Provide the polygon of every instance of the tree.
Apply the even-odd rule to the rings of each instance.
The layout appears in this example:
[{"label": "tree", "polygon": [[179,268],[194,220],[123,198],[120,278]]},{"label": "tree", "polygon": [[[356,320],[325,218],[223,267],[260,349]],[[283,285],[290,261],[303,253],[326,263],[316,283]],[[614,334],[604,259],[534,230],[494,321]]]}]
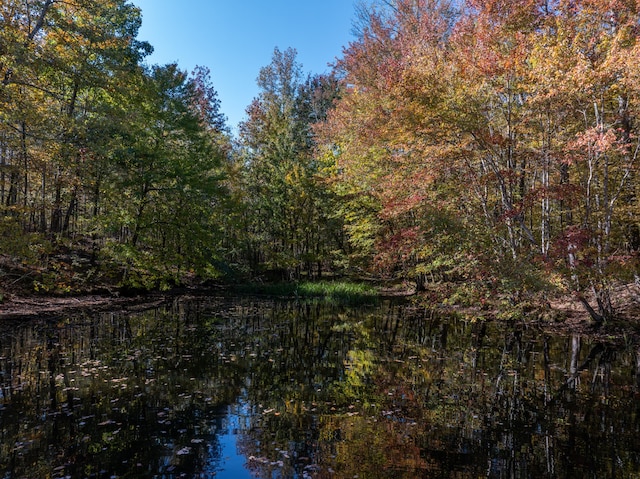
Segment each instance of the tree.
[{"label": "tree", "polygon": [[7,116],[3,120],[8,156],[21,158],[19,165],[11,159],[13,169],[9,181],[7,206],[15,205],[21,195],[24,228],[57,234],[70,234],[71,222],[76,215],[85,174],[83,163],[89,148],[99,149],[88,135],[99,114],[107,112],[104,106],[110,93],[124,86],[125,78],[138,68],[138,63],[151,50],[148,45],[135,40],[140,23],[140,11],[122,0],[76,4],[48,0],[37,2],[5,2],[3,20],[5,27],[4,49],[2,63],[5,70],[3,85]]},{"label": "tree", "polygon": [[[440,108],[445,101],[446,87],[451,80],[453,71],[448,65],[445,44],[455,18],[453,7],[446,2],[424,2],[404,1],[388,3],[386,9],[368,11],[359,40],[351,44],[338,66],[343,73],[347,91],[330,115],[323,131],[324,154],[334,159],[336,168],[335,191],[341,198],[348,233],[354,249],[353,260],[374,258],[373,266],[380,271],[414,279],[421,288],[427,274],[440,274],[450,270],[451,263],[442,261],[450,252],[446,241],[439,243],[430,239],[431,235],[443,237],[442,225],[457,223],[457,212],[447,200],[447,190],[456,166],[454,151],[447,146],[456,140],[446,123],[448,111]],[[460,242],[461,237],[450,236],[453,242]]]},{"label": "tree", "polygon": [[[631,265],[637,251],[634,174],[638,150],[634,119],[637,88],[634,71],[637,55],[635,25],[638,20],[637,5],[626,2],[469,1],[455,4],[443,1],[395,0],[361,12],[360,37],[350,45],[339,65],[347,88],[322,129],[323,157],[335,162],[334,189],[343,200],[342,209],[351,242],[363,258],[375,258],[373,265],[423,284],[424,274],[451,277],[451,272],[501,290],[515,302],[530,290],[555,284],[574,291],[597,322],[613,315],[609,294],[611,281]],[[598,305],[593,309],[582,293],[593,290]]]},{"label": "tree", "polygon": [[[140,64],[152,47],[135,39],[141,23],[140,10],[124,0],[61,2],[54,0],[25,1],[7,0],[1,4],[0,59],[0,197],[3,206],[0,234],[17,236],[23,245],[36,243],[30,232],[38,232],[42,251],[49,251],[44,245],[47,240],[55,247],[71,246],[78,251],[90,247],[93,268],[103,252],[112,264],[123,264],[126,282],[154,285],[169,278],[178,281],[183,273],[193,269],[204,275],[216,274],[212,265],[219,257],[220,229],[217,225],[226,193],[222,187],[223,163],[229,151],[229,138],[219,101],[206,68],[197,68],[190,79],[174,65],[149,69]],[[35,246],[18,250],[39,251]]]},{"label": "tree", "polygon": [[127,272],[135,274],[124,279],[135,285],[164,278],[179,281],[184,270],[193,269],[203,276],[215,274],[214,264],[218,259],[219,230],[215,222],[216,206],[224,197],[222,162],[225,156],[224,133],[216,128],[225,125],[217,110],[214,91],[205,92],[198,87],[209,77],[202,71],[191,79],[174,64],[155,68],[144,78],[134,102],[127,107],[128,119],[125,130],[120,131],[123,147],[113,155],[116,163],[108,179],[112,187],[105,210],[106,229],[102,233],[109,241],[111,254],[128,265]]},{"label": "tree", "polygon": [[327,246],[334,229],[324,230],[329,223],[322,186],[315,177],[320,169],[313,157],[314,141],[311,125],[323,118],[337,92],[337,83],[330,78],[321,77],[302,79],[301,67],[296,60],[296,51],[290,48],[283,52],[275,48],[271,64],[261,69],[258,79],[260,93],[247,110],[248,118],[240,127],[240,139],[246,171],[245,186],[247,201],[246,231],[250,232],[246,239],[245,250],[252,269],[278,271],[289,277],[299,277],[303,269],[309,274],[320,273],[329,250]]}]

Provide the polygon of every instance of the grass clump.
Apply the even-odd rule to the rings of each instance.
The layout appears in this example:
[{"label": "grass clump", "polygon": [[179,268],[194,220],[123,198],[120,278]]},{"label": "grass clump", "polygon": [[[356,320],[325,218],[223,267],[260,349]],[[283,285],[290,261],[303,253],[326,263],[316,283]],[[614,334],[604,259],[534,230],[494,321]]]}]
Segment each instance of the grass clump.
[{"label": "grass clump", "polygon": [[378,296],[377,290],[372,286],[363,283],[359,283],[344,281],[319,281],[315,282],[307,281],[306,282],[290,283],[256,284],[244,285],[239,288],[240,292],[273,296],[288,297],[303,299],[321,298],[325,300],[342,303],[355,304],[361,304],[374,302]]}]

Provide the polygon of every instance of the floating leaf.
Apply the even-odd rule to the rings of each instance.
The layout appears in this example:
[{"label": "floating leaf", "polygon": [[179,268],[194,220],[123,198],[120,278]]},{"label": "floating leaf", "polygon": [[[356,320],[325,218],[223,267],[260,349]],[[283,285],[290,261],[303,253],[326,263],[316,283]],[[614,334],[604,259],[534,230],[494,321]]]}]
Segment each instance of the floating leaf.
[{"label": "floating leaf", "polygon": [[185,447],[179,450],[178,450],[176,454],[179,455],[187,455],[191,453],[191,448],[189,447]]}]

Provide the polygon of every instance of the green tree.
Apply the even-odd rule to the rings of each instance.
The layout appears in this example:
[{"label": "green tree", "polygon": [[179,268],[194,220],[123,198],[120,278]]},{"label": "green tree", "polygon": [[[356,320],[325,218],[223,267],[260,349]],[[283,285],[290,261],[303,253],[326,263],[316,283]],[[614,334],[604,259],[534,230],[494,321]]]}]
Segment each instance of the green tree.
[{"label": "green tree", "polygon": [[245,170],[244,186],[246,193],[245,226],[249,234],[246,238],[245,249],[251,268],[255,271],[265,270],[276,271],[289,278],[299,277],[303,270],[310,274],[321,274],[323,261],[329,258],[331,236],[337,231],[327,217],[328,197],[317,177],[320,167],[313,155],[315,143],[312,125],[324,119],[327,110],[338,93],[338,82],[328,77],[316,77],[303,80],[300,66],[296,60],[296,51],[290,48],[283,52],[275,48],[271,64],[261,69],[258,79],[260,93],[247,110],[248,118],[240,127],[240,139]]},{"label": "green tree", "polygon": [[189,78],[174,65],[153,68],[139,86],[138,95],[127,108],[127,121],[120,132],[122,148],[114,153],[114,164],[109,176],[109,198],[106,206],[103,236],[109,240],[109,251],[126,266],[125,282],[146,287],[160,280],[179,281],[185,271],[192,270],[203,275],[215,274],[214,262],[218,261],[220,233],[215,220],[225,194],[222,185],[222,164],[225,154],[226,133],[221,130],[224,120],[219,113],[214,89],[206,91],[201,88],[209,78],[205,70],[198,70],[195,77]]},{"label": "green tree", "polygon": [[112,92],[126,86],[128,76],[138,68],[138,64],[150,50],[150,46],[135,39],[140,25],[140,10],[122,0],[102,2],[90,1],[79,4],[46,0],[39,2],[4,1],[2,65],[4,69],[3,96],[6,108],[2,124],[6,146],[3,162],[11,172],[2,182],[6,196],[4,203],[10,207],[20,204],[24,229],[69,234],[85,192],[83,188],[88,179],[89,151],[101,149],[98,140],[104,136],[90,137],[100,116],[108,112],[105,106]]},{"label": "green tree", "polygon": [[[218,260],[225,193],[222,183],[224,161],[229,151],[229,137],[218,99],[207,69],[197,68],[190,78],[173,65],[148,69],[140,64],[152,47],[136,39],[141,22],[140,10],[125,0],[71,2],[6,0],[0,3],[0,191],[1,208],[0,233],[15,240],[3,243],[2,252],[16,256],[47,253],[46,240],[57,247],[70,246],[78,250],[90,247],[93,269],[101,253],[125,270],[125,283],[152,286],[168,279],[176,281],[191,270],[206,275],[216,274],[212,265]],[[44,256],[28,258],[51,269]],[[38,250],[36,232],[43,247]]]}]

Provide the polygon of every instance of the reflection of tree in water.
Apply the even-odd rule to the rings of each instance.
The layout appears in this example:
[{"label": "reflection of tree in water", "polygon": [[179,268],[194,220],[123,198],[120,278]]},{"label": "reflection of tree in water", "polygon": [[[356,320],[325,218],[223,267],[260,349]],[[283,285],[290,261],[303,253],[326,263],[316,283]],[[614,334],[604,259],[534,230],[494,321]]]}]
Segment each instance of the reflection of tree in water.
[{"label": "reflection of tree in water", "polygon": [[[340,325],[351,319],[343,308],[336,306],[326,306],[312,302],[304,303],[274,302],[267,308],[268,314],[252,321],[250,327],[243,329],[243,335],[251,341],[247,348],[255,352],[248,367],[247,388],[247,398],[252,407],[251,427],[239,439],[239,449],[248,459],[248,467],[259,477],[294,477],[295,473],[300,477],[314,469],[313,459],[316,453],[317,435],[317,415],[322,411],[335,407],[330,394],[331,385],[343,375],[343,365],[355,336],[349,331],[341,329]],[[254,309],[256,316],[264,306],[264,302]]]},{"label": "reflection of tree in water", "polygon": [[369,478],[450,477],[571,477],[592,474],[626,476],[639,467],[640,403],[637,399],[640,353],[610,344],[590,343],[582,337],[548,338],[523,326],[442,318],[433,311],[385,302],[377,309],[350,309],[313,303],[263,301],[247,299],[179,302],[171,307],[133,316],[108,314],[68,324],[33,324],[8,328],[0,343],[0,474],[9,477],[100,476],[100,471],[118,476],[167,478],[203,474],[224,476],[223,448],[236,443],[247,467],[259,477]]},{"label": "reflection of tree in water", "polygon": [[[610,396],[615,348],[598,344],[590,345],[585,357],[581,357],[582,343],[538,337],[520,326],[511,328],[482,321],[471,323],[440,318],[427,311],[386,309],[382,313],[344,323],[337,320],[331,329],[338,334],[347,333],[351,336],[344,359],[346,368],[339,381],[332,387],[330,400],[336,407],[317,411],[317,437],[308,442],[312,461],[303,471],[317,478],[345,478],[349,477],[394,478],[436,474],[440,477],[524,477],[570,477],[593,470],[608,470],[608,440],[603,437],[590,444],[591,428],[622,431],[627,416],[603,403],[598,406],[600,425],[588,411],[593,398]],[[287,441],[273,439],[289,434],[295,419],[303,431],[311,427],[297,413],[288,418],[268,419],[245,438],[244,450],[247,455],[263,460],[255,465],[260,477],[268,477]],[[589,375],[586,389],[578,383],[568,389],[574,378],[572,371]],[[626,463],[632,468],[638,461],[630,458]],[[557,395],[563,391],[575,391],[569,395]],[[292,444],[299,444],[302,439],[296,437]],[[607,444],[599,451],[595,444]],[[278,444],[270,449],[263,444]]]},{"label": "reflection of tree in water", "polygon": [[[66,324],[52,325],[40,324],[17,327],[12,336],[3,336],[2,378],[3,406],[0,410],[0,432],[3,446],[0,450],[0,470],[10,472],[17,477],[47,477],[53,471],[75,477],[107,471],[117,474],[132,474],[142,477],[151,470],[172,473],[200,470],[217,454],[215,429],[210,422],[220,417],[220,406],[236,400],[244,374],[234,374],[221,355],[204,345],[211,326],[203,323],[194,328],[174,311],[154,311],[138,318],[133,326],[127,316],[103,315],[96,319],[89,318],[73,326]],[[183,354],[183,345],[194,347],[188,354]]]},{"label": "reflection of tree in water", "polygon": [[[570,477],[578,471],[607,469],[610,455],[604,452],[611,442],[601,438],[602,450],[589,441],[591,427],[603,431],[604,423],[597,424],[589,413],[581,417],[574,410],[590,411],[589,401],[600,398],[598,419],[606,421],[606,431],[618,431],[632,441],[636,440],[624,425],[627,416],[618,405],[611,407],[612,365],[620,356],[612,346],[595,344],[589,348],[587,356],[578,361],[576,369],[587,374],[590,380],[578,396],[564,397],[552,404],[551,399],[570,382],[571,376],[565,377],[559,365],[564,359],[560,351],[550,351],[548,337],[541,341],[520,328],[496,334],[495,324],[488,335],[486,324],[464,323],[449,320],[446,328],[437,320],[426,318],[427,325],[414,318],[414,323],[401,328],[392,359],[375,370],[375,381],[389,399],[384,408],[397,421],[417,419],[417,426],[410,431],[411,445],[418,445],[429,470],[464,472],[472,477],[485,474],[488,459],[490,477]],[[570,466],[577,458],[588,464],[587,468]],[[388,443],[382,450],[387,456],[394,447]],[[496,341],[502,333],[504,339],[502,348]],[[358,457],[352,457],[342,463],[358,462]],[[567,475],[558,475],[558,466],[565,471]],[[630,460],[631,467],[638,464],[638,460]],[[374,477],[386,477],[379,471]],[[569,410],[571,422],[565,421]],[[620,434],[615,441],[620,444]]]}]

